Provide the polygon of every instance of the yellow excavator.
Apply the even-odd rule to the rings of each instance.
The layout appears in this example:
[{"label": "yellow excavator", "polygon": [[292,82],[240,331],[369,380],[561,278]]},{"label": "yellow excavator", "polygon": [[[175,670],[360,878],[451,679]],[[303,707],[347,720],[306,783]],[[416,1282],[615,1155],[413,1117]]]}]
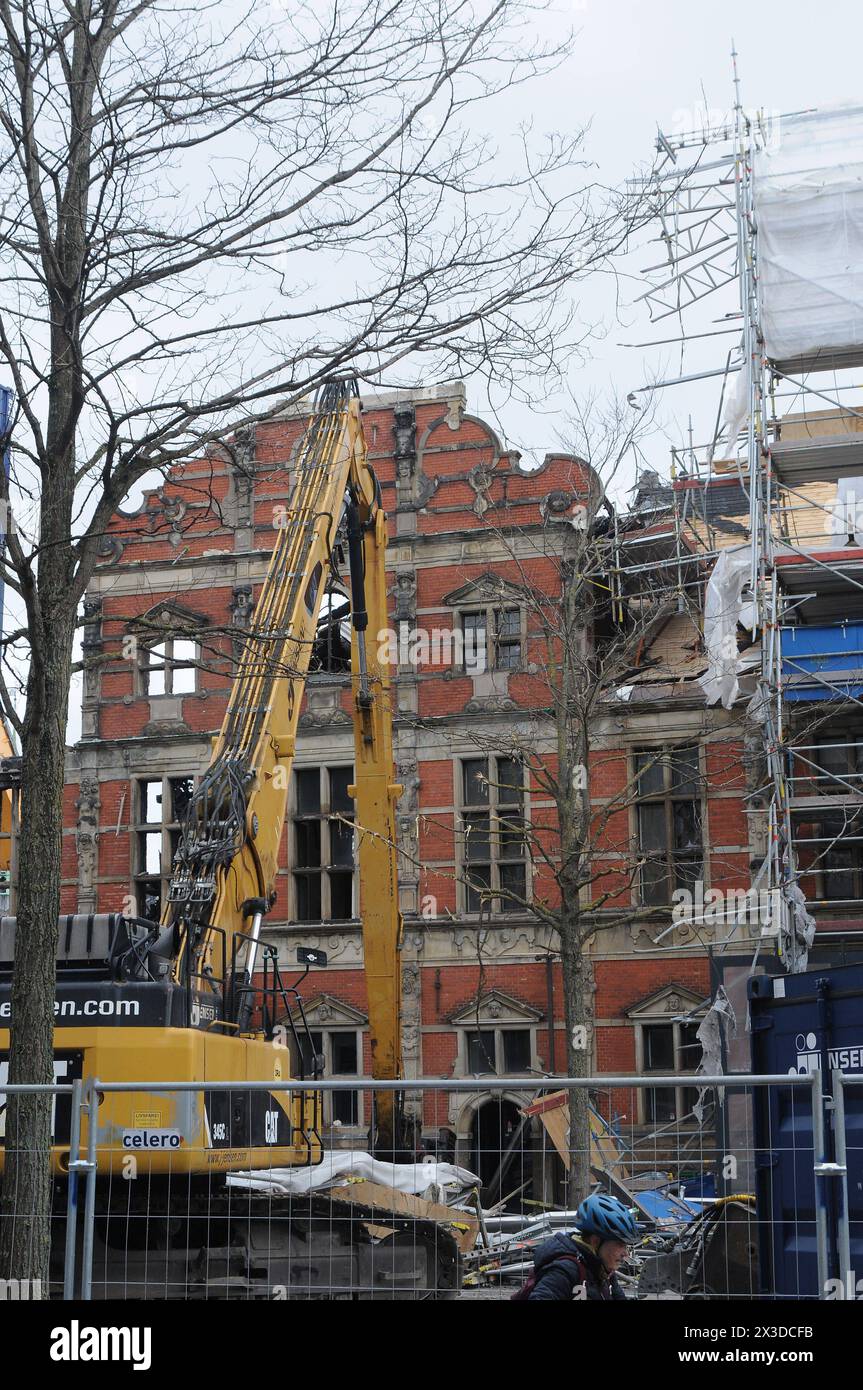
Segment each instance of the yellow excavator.
[{"label": "yellow excavator", "polygon": [[[261,938],[273,902],[301,702],[328,579],[346,547],[350,572],[355,824],[373,1078],[400,1078],[400,936],[394,807],[402,789],[395,783],[389,674],[378,635],[387,628],[385,557],[387,534],[379,484],[367,458],[357,383],[339,379],[320,390],[295,464],[293,484],[208,768],[190,798],[160,924],[116,914],[74,915],[61,919],[57,969],[55,1068],[59,1079],[98,1080],[96,1208],[93,1291],[105,1295],[205,1297],[222,1288],[245,1297],[272,1297],[274,1287],[293,1297],[444,1295],[456,1287],[458,1262],[455,1241],[433,1222],[387,1218],[352,1205],[347,1219],[324,1196],[263,1197],[229,1182],[231,1172],[314,1167],[323,1160],[320,1091],[268,1089],[267,1083],[316,1079],[321,1072],[296,986],[285,982],[277,952]],[[381,1159],[402,1157],[404,1116],[391,1091],[375,1092],[369,1148]],[[0,928],[0,1019],[8,1015],[15,919],[5,917]],[[52,1158],[61,1210],[70,1147],[58,1104]],[[155,1083],[204,1082],[203,1091],[148,1090]],[[256,1089],[206,1089],[206,1083],[260,1083]],[[301,964],[325,964],[322,952],[299,950]],[[107,1089],[111,1082],[133,1084],[134,1091]],[[0,1057],[8,1047],[8,1031],[0,1033]],[[85,1116],[81,1143],[85,1153],[89,1138]]]}]

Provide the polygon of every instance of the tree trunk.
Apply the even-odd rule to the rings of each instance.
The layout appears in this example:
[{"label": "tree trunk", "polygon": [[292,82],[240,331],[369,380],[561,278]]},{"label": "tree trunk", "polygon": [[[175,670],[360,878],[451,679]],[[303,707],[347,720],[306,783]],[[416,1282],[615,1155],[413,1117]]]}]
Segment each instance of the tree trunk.
[{"label": "tree trunk", "polygon": [[[590,972],[590,965],[579,939],[577,917],[562,902],[560,936],[565,1018],[567,1037],[567,1074],[571,1077],[589,1076],[592,1051],[590,1020],[585,1006]],[[589,1107],[588,1090],[583,1087],[571,1090],[569,1099],[570,1127],[569,1147],[570,1155],[569,1190],[568,1201],[573,1210],[591,1191]]]},{"label": "tree trunk", "polygon": [[[11,1005],[10,1084],[52,1084],[55,978],[60,897],[66,731],[76,611],[72,582],[74,555],[70,535],[74,454],[67,448],[43,479],[40,558],[36,594],[30,594],[31,626],[30,667],[23,732],[21,832],[18,854],[17,920]],[[52,1095],[26,1094],[9,1097],[6,1128],[6,1157],[0,1227],[0,1277],[40,1282],[47,1291],[50,1242],[51,1177],[49,1160],[53,1105]]]}]

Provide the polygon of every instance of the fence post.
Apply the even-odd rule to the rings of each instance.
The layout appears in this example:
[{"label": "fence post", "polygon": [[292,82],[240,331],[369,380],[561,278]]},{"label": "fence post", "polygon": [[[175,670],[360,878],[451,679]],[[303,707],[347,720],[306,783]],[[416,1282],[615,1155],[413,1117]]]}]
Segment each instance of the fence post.
[{"label": "fence post", "polygon": [[68,1301],[74,1298],[75,1271],[75,1259],[78,1218],[78,1179],[80,1168],[79,1156],[80,1148],[80,1125],[83,1083],[79,1077],[72,1081],[70,1137],[65,1244],[63,1298]]},{"label": "fence post", "polygon": [[828,1283],[831,1266],[835,1269],[841,1257],[836,1248],[829,1250],[829,1231],[833,1228],[827,1217],[836,1189],[828,1192],[827,1181],[847,1177],[844,1163],[828,1159],[825,1119],[825,1102],[822,1072],[818,1069],[812,1073],[813,1136],[816,1218],[816,1231],[818,1264],[819,1298],[824,1299],[828,1298]]},{"label": "fence post", "polygon": [[856,1298],[855,1280],[851,1273],[850,1240],[850,1214],[848,1188],[845,1112],[844,1077],[842,1072],[837,1069],[832,1071],[832,1086],[834,1105],[835,1148],[837,1164],[841,1170],[841,1211],[839,1217],[839,1275],[842,1282],[843,1297]]},{"label": "fence post", "polygon": [[81,1288],[81,1300],[90,1300],[92,1296],[92,1274],[97,1166],[96,1155],[97,1122],[98,1116],[98,1092],[96,1079],[92,1078],[89,1083],[88,1104],[88,1123],[84,1225],[82,1253]]},{"label": "fence post", "polygon": [[811,1072],[812,1080],[811,1098],[812,1110],[813,1160],[817,1260],[818,1296],[822,1300],[826,1295],[828,1272],[827,1208],[822,1174],[826,1161],[822,1074],[819,1068]]}]

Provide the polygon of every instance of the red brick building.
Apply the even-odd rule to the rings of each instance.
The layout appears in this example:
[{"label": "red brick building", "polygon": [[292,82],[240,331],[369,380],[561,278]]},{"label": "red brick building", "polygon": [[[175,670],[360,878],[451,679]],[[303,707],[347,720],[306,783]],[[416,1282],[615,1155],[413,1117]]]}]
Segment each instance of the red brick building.
[{"label": "red brick building", "polygon": [[[404,794],[397,810],[404,923],[402,1018],[407,1074],[446,1078],[497,1071],[514,1077],[505,1104],[513,1108],[531,1093],[532,1079],[566,1068],[562,997],[554,934],[534,914],[499,895],[480,918],[482,888],[554,904],[554,876],[516,842],[496,843],[483,829],[498,810],[548,818],[552,805],[511,754],[516,741],[532,738],[551,760],[554,746],[533,630],[521,600],[525,582],[553,594],[560,572],[551,557],[590,481],[583,463],[552,453],[537,470],[524,470],[487,424],[466,412],[464,387],[456,383],[367,398],[364,429],[390,521],[391,621],[398,638],[396,752]],[[263,575],[304,419],[289,414],[237,437],[175,473],[134,515],[116,517],[87,598],[82,738],[68,755],[63,910],[128,910],[158,916],[189,781],[202,773],[224,708],[231,667]],[[697,855],[712,886],[747,885],[752,851],[744,808],[744,753],[724,712],[706,711],[698,685],[697,625],[675,606],[653,630],[642,673],[603,710],[592,738],[591,797],[600,806],[625,785],[647,749],[653,769],[640,804],[623,805],[608,822],[609,864],[646,854],[671,884],[681,855]],[[366,1007],[353,847],[337,814],[347,814],[353,737],[337,590],[302,715],[275,908],[267,932],[289,970],[299,945],[322,947],[330,963],[304,983],[310,1016],[333,1074],[368,1070],[362,1051]],[[671,1074],[634,1120],[647,1124],[682,1114],[691,1095],[679,1075],[695,1066],[694,1025],[684,1020],[710,993],[704,929],[671,925],[638,920],[600,933],[593,944],[593,1069],[600,1073],[648,1071]],[[427,1132],[448,1128],[466,1145],[477,1137],[479,1101],[446,1093],[445,1084],[424,1112]],[[333,1101],[343,1126],[363,1122],[355,1099]],[[625,899],[637,905],[643,869]],[[428,638],[428,650],[416,651],[417,632]]]}]

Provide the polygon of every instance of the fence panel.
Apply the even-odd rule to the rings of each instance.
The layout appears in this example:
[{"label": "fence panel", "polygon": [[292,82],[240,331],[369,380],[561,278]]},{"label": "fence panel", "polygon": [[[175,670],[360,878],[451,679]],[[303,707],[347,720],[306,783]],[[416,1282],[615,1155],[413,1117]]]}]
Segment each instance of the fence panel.
[{"label": "fence panel", "polygon": [[[863,1262],[863,1214],[857,1196],[863,1182],[863,1078],[834,1072],[826,1104],[819,1071],[786,1076],[679,1077],[672,1075],[573,1079],[512,1076],[376,1083],[367,1078],[303,1082],[152,1084],[145,1089],[73,1078],[49,1088],[0,1087],[3,1158],[17,1146],[4,1100],[10,1092],[38,1089],[52,1096],[54,1196],[50,1288],[29,1287],[16,1270],[0,1271],[0,1299],[72,1296],[100,1299],[509,1299],[533,1270],[538,1253],[551,1241],[568,1250],[579,1201],[592,1189],[616,1196],[635,1214],[639,1236],[615,1274],[627,1297],[706,1299],[846,1298],[860,1296],[855,1272]],[[400,1151],[371,1157],[368,1136],[376,1092],[396,1091],[405,1119]],[[33,1228],[29,1203],[7,1192],[2,1219]]]},{"label": "fence panel", "polygon": [[[3,1225],[4,1248],[10,1251],[10,1264],[0,1269],[0,1301],[39,1301],[52,1295],[71,1297],[75,1279],[77,1182],[55,1182],[50,1220],[50,1243],[55,1256],[47,1288],[40,1278],[33,1278],[24,1272],[40,1262],[33,1243],[39,1238],[39,1227],[35,1219],[33,1185],[27,1178],[28,1154],[16,1105],[17,1098],[26,1095],[39,1095],[49,1099],[53,1153],[63,1157],[63,1175],[68,1172],[68,1155],[76,1150],[79,1129],[82,1086],[80,1078],[52,1085],[9,1085],[8,1065],[5,1059],[0,1062],[0,1162],[3,1186],[0,1220]],[[59,1065],[55,1062],[55,1073],[64,1074],[62,1059]]]},{"label": "fence panel", "polygon": [[[569,1078],[485,1077],[378,1084],[364,1078],[317,1082],[151,1086],[138,1096],[130,1086],[92,1084],[81,1120],[86,1188],[78,1293],[92,1298],[395,1299],[509,1299],[531,1271],[541,1246],[574,1230],[577,1202],[591,1189],[610,1192],[635,1212],[639,1239],[616,1273],[625,1296],[636,1298],[774,1299],[776,1270],[781,1268],[783,1292],[819,1298],[838,1263],[842,1224],[830,1226],[819,1073],[798,1076],[697,1078],[665,1076]],[[376,1090],[398,1091],[408,1123],[406,1147],[383,1158],[370,1158],[367,1132]],[[136,1123],[120,1133],[110,1117],[116,1101]],[[255,1167],[236,1171],[250,1147],[255,1149]]]}]

